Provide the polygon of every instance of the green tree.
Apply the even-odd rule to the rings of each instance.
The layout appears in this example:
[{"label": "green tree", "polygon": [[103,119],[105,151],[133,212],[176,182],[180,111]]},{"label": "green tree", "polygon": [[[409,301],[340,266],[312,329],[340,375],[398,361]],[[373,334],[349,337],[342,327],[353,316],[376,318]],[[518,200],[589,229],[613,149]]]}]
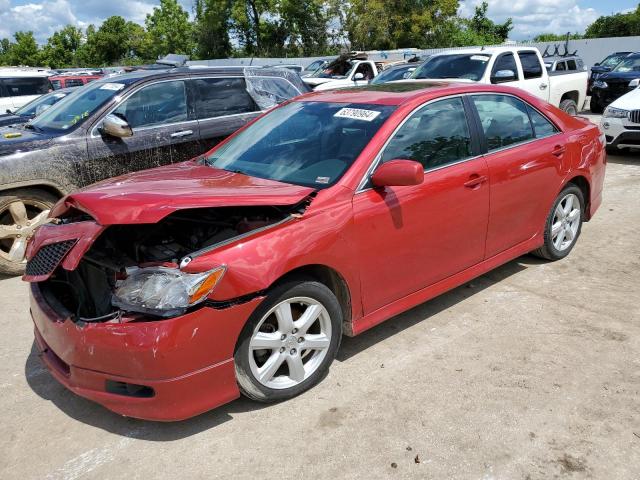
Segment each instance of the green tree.
[{"label": "green tree", "polygon": [[512,20],[511,18],[507,19],[504,23],[500,24],[495,23],[487,17],[488,3],[484,0],[480,6],[476,6],[474,16],[470,19],[468,24],[470,29],[482,36],[489,39],[495,39],[495,43],[501,43],[507,40],[509,34],[513,27]]},{"label": "green tree", "polygon": [[628,13],[620,13],[609,16],[601,16],[592,24],[586,29],[585,38],[592,38],[614,37],[627,36],[635,36],[640,35],[640,3],[636,10]]},{"label": "green tree", "polygon": [[38,66],[40,63],[40,51],[33,34],[31,31],[25,32],[19,31],[14,34],[15,41],[16,42],[10,45],[7,56],[8,62],[6,63],[13,65]]},{"label": "green tree", "polygon": [[226,58],[230,56],[232,52],[232,47],[229,34],[230,28],[230,21],[232,0],[196,0],[195,7],[195,12],[194,33],[196,45],[196,56],[201,59],[218,58]]},{"label": "green tree", "polygon": [[81,29],[71,25],[67,25],[61,30],[54,33],[48,40],[42,51],[42,62],[52,68],[59,68],[76,66],[76,53],[82,44],[83,34]]},{"label": "green tree", "polygon": [[0,65],[7,65],[10,63],[9,54],[12,44],[12,42],[7,38],[2,38],[0,41]]},{"label": "green tree", "polygon": [[281,18],[286,32],[288,32],[287,53],[291,55],[309,56],[322,55],[326,54],[328,45],[328,33],[327,29],[328,23],[326,2],[319,0],[308,0],[304,1],[290,0],[281,0],[278,5],[278,13]]},{"label": "green tree", "polygon": [[345,26],[352,48],[359,49],[389,49],[411,47],[421,48],[430,46],[430,40],[438,26],[455,16],[458,6],[458,0],[399,0],[392,1],[382,0],[353,0],[348,6],[345,17]]},{"label": "green tree", "polygon": [[129,41],[127,25],[127,21],[121,16],[112,16],[107,18],[99,28],[91,36],[87,31],[87,43],[90,53],[90,63],[94,65],[109,65],[116,64],[129,53]]},{"label": "green tree", "polygon": [[156,58],[171,53],[192,55],[193,51],[192,30],[193,26],[190,22],[188,13],[178,4],[177,0],[160,0],[160,6],[153,9],[152,13],[147,15],[145,22],[150,42],[150,51],[154,54]]},{"label": "green tree", "polygon": [[[567,40],[567,34],[561,35],[556,34],[552,33],[544,33],[536,36],[533,40],[535,42],[559,42]],[[584,36],[575,32],[574,34],[568,34],[569,40],[576,40],[584,38]]]}]

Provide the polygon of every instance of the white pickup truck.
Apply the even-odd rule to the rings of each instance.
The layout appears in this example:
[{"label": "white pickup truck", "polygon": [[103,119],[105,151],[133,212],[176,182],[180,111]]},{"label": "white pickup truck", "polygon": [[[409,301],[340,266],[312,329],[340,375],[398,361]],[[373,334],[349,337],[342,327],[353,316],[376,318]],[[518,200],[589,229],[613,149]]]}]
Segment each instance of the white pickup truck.
[{"label": "white pickup truck", "polygon": [[405,82],[417,79],[454,79],[491,84],[504,84],[517,87],[545,100],[572,115],[576,115],[582,108],[586,99],[588,71],[560,72],[548,73],[541,55],[537,49],[524,47],[493,47],[491,48],[476,48],[443,52],[430,57],[428,61],[416,69],[410,79],[400,80]]},{"label": "white pickup truck", "polygon": [[315,91],[366,85],[382,70],[382,64],[380,63],[368,60],[356,60],[346,59],[342,61],[334,61],[325,68],[307,77],[301,79],[311,88]]}]

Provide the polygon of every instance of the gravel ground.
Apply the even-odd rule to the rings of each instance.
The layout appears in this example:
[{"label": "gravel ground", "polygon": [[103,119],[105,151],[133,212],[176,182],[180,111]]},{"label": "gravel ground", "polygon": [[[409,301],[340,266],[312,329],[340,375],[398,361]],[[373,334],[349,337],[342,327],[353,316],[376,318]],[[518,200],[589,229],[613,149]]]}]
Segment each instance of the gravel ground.
[{"label": "gravel ground", "polygon": [[594,220],[584,226],[578,245],[566,260],[548,264],[527,255],[436,299],[415,308],[355,338],[347,338],[326,381],[294,400],[267,407],[242,399],[183,423],[161,424],[122,418],[65,390],[41,366],[34,351],[25,285],[17,278],[0,279],[4,314],[0,319],[0,422],[0,479],[155,478],[385,478],[536,479],[565,478],[640,479],[640,294],[640,153],[609,157],[604,202]]}]

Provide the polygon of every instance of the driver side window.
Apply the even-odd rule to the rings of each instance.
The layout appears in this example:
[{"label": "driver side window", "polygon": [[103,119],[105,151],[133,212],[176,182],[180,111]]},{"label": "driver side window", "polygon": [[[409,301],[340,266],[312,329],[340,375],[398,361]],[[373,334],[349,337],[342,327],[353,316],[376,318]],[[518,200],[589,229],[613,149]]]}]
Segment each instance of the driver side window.
[{"label": "driver side window", "polygon": [[472,156],[471,137],[466,117],[463,103],[461,98],[452,98],[431,103],[419,110],[400,127],[385,149],[382,156],[382,162],[398,159],[405,159],[414,160],[422,164],[426,170],[432,169],[451,164]]},{"label": "driver side window", "polygon": [[155,126],[186,121],[188,119],[187,110],[186,90],[184,81],[174,81],[162,82],[146,86],[132,95],[115,109],[114,113],[127,121],[132,128]]},{"label": "driver side window", "polygon": [[499,83],[499,81],[494,80],[497,72],[500,71],[508,70],[512,71],[515,76],[516,77],[509,81],[518,81],[518,71],[516,62],[513,53],[505,53],[500,56],[496,61],[493,66],[491,74],[492,83]]}]

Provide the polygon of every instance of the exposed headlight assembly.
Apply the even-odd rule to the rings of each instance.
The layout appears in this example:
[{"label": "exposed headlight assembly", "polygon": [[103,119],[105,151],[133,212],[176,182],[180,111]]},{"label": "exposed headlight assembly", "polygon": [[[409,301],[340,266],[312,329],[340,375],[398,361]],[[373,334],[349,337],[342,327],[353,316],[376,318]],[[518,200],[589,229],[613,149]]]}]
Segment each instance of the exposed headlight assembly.
[{"label": "exposed headlight assembly", "polygon": [[604,81],[600,80],[596,80],[593,84],[594,87],[605,89],[608,88],[608,84]]},{"label": "exposed headlight assembly", "polygon": [[609,118],[627,118],[629,111],[627,110],[617,108],[609,106],[608,106],[605,110],[603,114],[604,117]]},{"label": "exposed headlight assembly", "polygon": [[223,276],[226,269],[223,265],[207,272],[192,274],[183,272],[177,268],[161,267],[138,268],[129,274],[127,278],[117,283],[112,299],[113,305],[128,311],[146,313],[166,317],[179,315],[183,313],[189,308],[205,300]]},{"label": "exposed headlight assembly", "polygon": [[640,84],[640,78],[636,78],[636,79],[631,80],[628,85],[628,87],[633,88],[637,88]]}]

